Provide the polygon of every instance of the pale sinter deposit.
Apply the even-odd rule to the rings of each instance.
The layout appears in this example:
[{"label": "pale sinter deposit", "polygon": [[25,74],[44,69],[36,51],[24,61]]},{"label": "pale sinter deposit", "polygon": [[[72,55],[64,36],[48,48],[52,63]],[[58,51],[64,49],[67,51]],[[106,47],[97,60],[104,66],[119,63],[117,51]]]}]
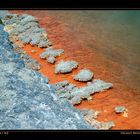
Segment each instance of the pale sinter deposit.
[{"label": "pale sinter deposit", "polygon": [[66,61],[62,60],[58,62],[55,66],[55,72],[56,74],[61,73],[67,73],[72,72],[72,70],[77,68],[78,67],[78,63],[75,61]]},{"label": "pale sinter deposit", "polygon": [[85,69],[81,69],[83,70],[80,70],[78,74],[74,76],[74,80],[81,81],[85,82],[91,80],[93,77],[93,72],[89,71],[91,70]]}]

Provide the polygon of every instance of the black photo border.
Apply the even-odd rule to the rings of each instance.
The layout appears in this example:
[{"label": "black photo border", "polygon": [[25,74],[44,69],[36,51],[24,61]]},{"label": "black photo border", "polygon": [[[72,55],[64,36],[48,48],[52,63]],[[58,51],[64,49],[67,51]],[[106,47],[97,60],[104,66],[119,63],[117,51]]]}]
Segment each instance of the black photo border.
[{"label": "black photo border", "polygon": [[[0,6],[0,10],[140,10],[140,0],[1,0]],[[0,130],[0,140],[2,137],[2,140],[6,138],[13,139],[18,139],[33,138],[33,137],[37,139],[53,139],[53,138],[57,139],[61,138],[74,140],[72,139],[90,139],[88,138],[95,139],[99,138],[104,139],[106,139],[104,138],[111,139],[110,138],[114,140],[117,139],[117,140],[121,138],[123,140],[131,138],[135,140],[139,138],[140,134],[140,130],[90,130]]]}]

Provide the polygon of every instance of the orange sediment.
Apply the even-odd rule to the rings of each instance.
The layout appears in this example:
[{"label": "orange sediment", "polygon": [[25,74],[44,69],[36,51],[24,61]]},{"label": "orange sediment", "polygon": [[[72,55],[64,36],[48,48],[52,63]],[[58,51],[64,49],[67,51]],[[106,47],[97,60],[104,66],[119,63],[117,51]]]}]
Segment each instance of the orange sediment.
[{"label": "orange sediment", "polygon": [[[80,83],[74,80],[73,81],[73,77],[72,74],[74,74],[73,75],[77,73],[78,69],[73,70],[73,72],[71,75],[71,73],[65,74],[56,74],[54,73],[55,65],[53,64],[48,63],[47,60],[44,60],[39,57],[39,56],[44,50],[44,49],[36,47],[34,47],[30,45],[25,45],[22,49],[24,50],[26,54],[27,54],[33,58],[33,59],[38,61],[41,67],[42,68],[38,71],[47,77],[49,78],[49,83],[51,84],[62,81],[67,80],[70,82],[71,82],[77,85],[78,86],[82,86],[86,84],[84,83]],[[61,56],[57,57],[56,60],[56,61],[63,60],[73,60],[75,60],[71,58],[71,59],[70,58],[66,56],[65,51],[62,55],[61,53]],[[58,46],[60,45],[55,46],[57,45],[53,46],[55,49],[59,49],[63,47]],[[77,67],[79,68],[82,66]],[[34,52],[31,51],[35,50],[34,51]]]},{"label": "orange sediment", "polygon": [[[45,50],[40,48],[29,45],[25,45],[22,49],[32,58],[37,61],[42,66],[39,72],[46,76],[51,84],[61,81],[67,80],[72,83],[80,87],[85,85],[87,83],[78,82],[73,79],[73,75],[77,73],[81,68],[87,68],[93,71],[96,79],[101,79],[107,82],[111,82],[114,86],[113,89],[108,90],[103,92],[97,93],[93,95],[93,100],[89,101],[84,100],[81,104],[74,106],[77,108],[82,109],[86,108],[89,109],[93,109],[101,111],[100,115],[98,116],[97,120],[102,121],[114,121],[115,125],[112,129],[140,129],[140,125],[139,120],[140,116],[139,114],[140,110],[139,105],[140,107],[139,99],[140,97],[132,90],[123,83],[123,80],[119,77],[119,73],[122,72],[121,66],[116,62],[109,60],[99,53],[94,50],[90,48],[86,47],[85,40],[81,33],[84,31],[80,29],[76,32],[71,31],[69,26],[47,15],[47,11],[42,12],[34,11],[10,11],[16,13],[27,13],[32,15],[38,18],[41,27],[45,28],[47,32],[49,40],[53,42],[53,47],[56,49],[64,49],[64,53],[59,57],[56,58],[56,64],[60,60],[73,60],[78,61],[79,65],[78,69],[73,70],[73,72],[68,74],[54,74],[54,65],[49,63],[45,60],[42,59],[38,56]],[[114,108],[119,105],[122,105],[126,107],[128,111],[123,114],[115,114]],[[93,43],[97,45],[96,39],[93,36]],[[32,52],[33,49],[36,52]],[[79,37],[76,36],[79,35]]]}]

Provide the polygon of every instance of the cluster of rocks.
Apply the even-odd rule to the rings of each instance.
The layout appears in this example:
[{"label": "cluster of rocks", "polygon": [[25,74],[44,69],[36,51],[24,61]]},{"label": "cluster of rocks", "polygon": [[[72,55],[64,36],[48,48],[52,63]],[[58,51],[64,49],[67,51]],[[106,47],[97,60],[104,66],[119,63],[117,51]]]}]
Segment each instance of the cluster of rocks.
[{"label": "cluster of rocks", "polygon": [[55,59],[56,57],[61,55],[64,51],[63,49],[58,49],[56,50],[55,48],[55,51],[53,47],[48,47],[50,48],[46,48],[44,52],[40,54],[40,58],[43,59],[47,59],[47,63],[48,62],[52,64],[55,63]]},{"label": "cluster of rocks", "polygon": [[[38,20],[34,17],[30,15],[26,14],[22,14],[22,15],[6,13],[2,18],[2,21],[4,25],[4,30],[9,33],[9,39],[13,44],[14,48],[16,51],[21,52],[20,47],[22,47],[22,43],[25,44],[30,44],[33,46],[35,45],[41,48],[48,47],[44,52],[40,54],[40,58],[45,59],[46,59],[48,63],[54,64],[56,60],[56,57],[61,55],[64,51],[63,49],[59,49],[55,50],[52,46],[52,42],[51,42],[48,40],[46,31],[42,28],[39,27],[39,25]],[[55,72],[56,74],[61,73],[67,73],[72,72],[72,70],[78,67],[78,63],[75,61],[68,61],[60,60],[55,66]],[[78,81],[82,81],[85,82],[91,80],[93,76],[93,72],[89,71],[91,70],[83,69],[76,75],[75,75],[74,79]],[[31,67],[34,69],[38,70],[40,69],[40,65],[37,62],[30,59],[26,59],[27,64],[26,62],[27,67]],[[22,56],[24,55],[22,52]],[[25,55],[24,60],[26,57]]]},{"label": "cluster of rocks", "polygon": [[92,109],[91,110],[85,109],[83,109],[81,110],[84,116],[92,116],[92,118],[97,119],[97,118],[101,112],[100,111],[96,111]]},{"label": "cluster of rocks", "polygon": [[5,26],[4,25],[4,30],[9,33],[9,38],[11,42],[15,42],[19,40],[24,44],[28,44],[35,45],[39,46],[40,48],[45,47],[47,47],[53,44],[48,40],[46,32],[44,29],[39,27],[39,24],[36,18],[30,15],[26,14],[19,15],[17,14],[12,14],[8,13],[5,17],[2,18],[2,21]]},{"label": "cluster of rocks", "polygon": [[[78,88],[75,84],[70,83],[66,80],[62,82],[59,82],[53,85],[55,92],[58,96],[60,98],[62,98],[68,100],[71,104],[76,105],[76,104],[80,104],[83,99],[91,100],[92,98],[92,96],[91,95],[97,92],[99,92],[107,89],[112,88],[113,85],[111,83],[107,83],[99,79],[95,79],[90,82],[87,83],[87,86],[82,87]],[[106,130],[110,129],[115,126],[114,122],[112,121],[104,122],[100,122],[96,120],[96,119],[100,112],[99,111],[91,110],[81,110],[84,116],[84,119],[93,127],[99,130]]]},{"label": "cluster of rocks", "polygon": [[110,129],[115,126],[115,123],[112,121],[105,122],[101,122],[97,121],[94,117],[94,115],[90,114],[88,114],[84,116],[85,119],[90,125],[98,130],[106,130]]},{"label": "cluster of rocks", "polygon": [[59,82],[54,85],[54,87],[56,91],[56,92],[60,98],[66,98],[69,102],[73,104],[73,105],[81,103],[82,99],[86,99],[88,100],[92,99],[91,96],[93,94],[97,92],[99,92],[107,89],[112,88],[113,85],[111,83],[107,83],[99,79],[95,79],[91,82],[89,82],[88,81],[87,86],[82,87],[78,88],[76,85],[72,84],[67,81]]},{"label": "cluster of rocks", "polygon": [[[72,129],[87,128],[92,129],[90,128],[99,129],[110,129],[115,124],[112,122],[99,122],[95,120],[99,112],[95,111],[90,111],[88,112],[84,111],[84,113],[75,109],[70,106],[70,103],[74,105],[80,103],[83,99],[92,100],[92,94],[114,87],[111,83],[107,83],[99,79],[93,79],[94,73],[87,69],[83,69],[78,72],[72,79],[82,82],[87,82],[86,86],[79,88],[75,85],[70,83],[67,81],[59,82],[53,85],[49,85],[48,80],[38,80],[32,79],[31,73],[35,72],[30,70],[26,68],[31,68],[34,70],[39,70],[40,66],[37,61],[33,60],[20,49],[20,45],[21,47],[23,42],[23,44],[29,44],[37,46],[41,48],[47,47],[44,52],[40,54],[40,59],[46,59],[48,63],[54,64],[56,60],[56,57],[61,55],[65,51],[62,49],[55,49],[52,47],[52,42],[49,41],[45,30],[39,27],[37,19],[30,15],[25,14],[21,15],[7,13],[2,17],[2,21],[4,24],[4,30],[9,33],[9,39],[13,44],[13,48],[16,53],[17,58],[21,58],[18,63],[16,61],[16,65],[19,64],[17,68],[22,70],[17,73],[15,70],[18,82],[19,82],[21,78],[25,82],[22,82],[16,90],[20,90],[18,88],[25,89],[25,92],[21,91],[24,93],[19,92],[19,95],[22,95],[20,100],[15,92],[12,96],[16,98],[15,100],[13,97],[13,101],[10,105],[18,100],[19,102],[15,103],[15,107],[14,105],[9,112],[14,114],[14,108],[18,108],[18,115],[16,113],[16,120],[23,122],[19,125],[15,126],[14,123],[14,128],[37,128],[42,129],[40,128],[55,129]],[[63,73],[62,74],[73,72],[72,71],[78,67],[78,63],[75,61],[68,61],[60,60],[55,66],[55,74]],[[35,93],[27,95],[29,88],[34,88]],[[29,103],[25,103],[23,102],[27,99],[33,100]],[[82,120],[85,119],[90,125],[90,126]],[[38,72],[35,77],[41,77]],[[16,86],[17,82],[14,78],[14,82],[12,81]],[[55,118],[56,114],[60,116],[56,120]],[[4,128],[6,125],[4,124],[0,127]],[[12,88],[16,88],[12,84]],[[27,84],[27,87],[22,86]],[[54,118],[54,123],[51,122]],[[29,116],[32,116],[33,113],[33,117],[30,118]],[[4,95],[5,97],[5,93],[3,89]],[[65,116],[63,120],[63,114]],[[60,111],[59,113],[55,110]],[[21,113],[19,110],[22,110]],[[23,103],[23,107],[21,104]],[[56,107],[60,107],[59,109]],[[36,83],[41,82],[38,84]],[[66,107],[66,109],[63,108]]]},{"label": "cluster of rocks", "polygon": [[[26,67],[31,68],[35,70],[39,70],[40,68],[40,66],[38,62],[32,59],[27,55],[26,55],[24,51],[20,49],[20,46],[22,46],[22,43],[18,42],[19,38],[17,37],[22,33],[18,30],[23,29],[22,27],[18,28],[20,25],[21,27],[20,22],[24,21],[24,22],[26,26],[26,21],[27,23],[32,21],[33,19],[32,15],[31,17],[30,15],[28,20],[27,16],[28,18],[28,15],[23,15],[23,18],[22,15],[13,14],[7,13],[8,14],[4,14],[6,15],[2,17],[2,21],[5,26],[4,25],[4,30],[9,33],[9,38],[8,38],[12,44],[13,46],[13,50],[18,53],[16,54],[18,58],[20,56],[24,62],[24,64]],[[23,63],[20,63],[19,67],[21,67],[23,64]],[[22,20],[22,19],[26,19],[27,20]],[[25,32],[24,32],[25,34],[27,33]],[[26,28],[25,29],[26,31]]]},{"label": "cluster of rocks", "polygon": [[48,79],[36,71],[26,68],[24,62],[21,58],[19,54],[13,50],[13,47],[8,40],[8,34],[3,30],[3,26],[0,24],[0,129],[4,130],[31,129],[60,129],[58,130],[67,129],[94,129],[89,124],[85,122],[84,117],[81,111],[77,109],[73,108],[73,107],[68,101],[64,99],[60,99],[56,94],[52,86],[48,84]]},{"label": "cluster of rocks", "polygon": [[115,123],[113,121],[101,122],[97,121],[96,119],[100,113],[100,111],[91,110],[83,109],[85,110],[81,110],[83,114],[86,121],[93,127],[99,130],[106,130],[110,129],[115,126]]}]

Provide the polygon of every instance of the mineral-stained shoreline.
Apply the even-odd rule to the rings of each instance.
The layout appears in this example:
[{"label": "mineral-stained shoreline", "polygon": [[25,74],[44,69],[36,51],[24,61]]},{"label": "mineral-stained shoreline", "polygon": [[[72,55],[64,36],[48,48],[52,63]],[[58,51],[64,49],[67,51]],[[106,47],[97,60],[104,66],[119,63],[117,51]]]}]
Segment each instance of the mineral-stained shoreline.
[{"label": "mineral-stained shoreline", "polygon": [[28,129],[91,129],[91,127],[84,121],[82,113],[78,110],[73,108],[67,101],[62,99],[58,99],[53,89],[48,83],[47,78],[42,76],[41,74],[36,71],[29,69],[25,67],[24,63],[17,53],[13,51],[13,47],[8,40],[8,34],[3,31],[3,25],[0,25],[0,82],[0,121],[0,129]]},{"label": "mineral-stained shoreline", "polygon": [[[89,96],[95,92],[99,92],[106,89],[112,88],[112,83],[107,83],[101,80],[95,79],[91,82],[87,82],[87,86],[79,88],[68,82],[68,88],[64,86],[61,87],[61,84],[57,83],[53,86],[48,84],[49,80],[34,70],[40,70],[40,65],[19,49],[20,43],[16,42],[20,41],[24,44],[29,44],[37,46],[41,48],[53,46],[47,38],[47,35],[44,30],[38,27],[33,17],[29,15],[15,15],[9,14],[3,21],[5,26],[1,26],[1,34],[9,44],[11,47],[10,51],[16,55],[16,61],[14,55],[11,59],[9,55],[8,58],[11,61],[1,59],[2,63],[4,60],[4,64],[1,64],[2,70],[2,74],[1,78],[6,80],[3,84],[3,81],[0,90],[2,91],[1,98],[3,101],[1,106],[2,110],[6,109],[9,111],[2,111],[6,114],[6,118],[2,117],[6,120],[7,118],[10,123],[6,124],[4,122],[1,124],[1,128],[8,129],[23,129],[62,129],[109,129],[115,125],[112,121],[108,122],[101,122],[97,121],[95,116],[96,111],[83,116],[83,112],[79,110],[73,108],[72,105],[67,102],[69,99],[72,104],[80,103],[82,99],[92,100],[93,99]],[[59,63],[54,66],[56,66],[55,73],[62,73],[72,72],[74,66],[69,65],[69,62],[73,62],[75,61],[68,61],[65,69],[65,65],[61,64],[59,69],[56,72],[57,66]],[[56,56],[51,56],[51,55],[57,53],[57,50],[50,49],[53,50],[44,54],[51,59],[47,59],[48,62],[54,64]],[[87,72],[84,76],[83,73],[79,75],[84,77],[82,78],[89,80],[93,77],[93,75],[89,76]],[[7,77],[4,76],[8,68],[9,67],[11,73],[7,73]],[[2,42],[2,53],[4,52],[4,48],[5,42]],[[9,33],[9,37],[3,30],[3,29]],[[62,95],[67,97],[65,99],[61,99]],[[9,43],[8,38],[9,38],[13,45],[13,46]],[[63,92],[59,97],[58,92]],[[77,62],[74,63],[77,63],[76,67],[79,66]],[[21,19],[23,22],[19,23]],[[34,30],[29,29],[28,26]],[[4,32],[6,36],[3,36]],[[83,79],[78,81],[84,81]],[[59,88],[55,88],[56,85]],[[12,119],[8,117],[14,117]],[[61,62],[66,63],[63,61],[59,61]],[[62,114],[67,114],[63,116]],[[21,123],[18,121],[22,121]],[[77,78],[80,79],[80,77]],[[9,93],[9,95],[6,94]]]},{"label": "mineral-stained shoreline", "polygon": [[[86,68],[94,72],[94,79],[101,79],[113,83],[113,89],[91,95],[87,100],[83,99],[81,103],[75,106],[76,108],[81,109],[87,109],[89,110],[94,109],[101,112],[98,116],[96,120],[105,122],[108,121],[114,121],[115,125],[111,130],[117,130],[136,129],[140,129],[139,116],[140,111],[139,106],[139,96],[136,90],[131,89],[135,83],[132,82],[134,81],[129,77],[133,77],[135,74],[129,72],[119,60],[114,62],[112,55],[112,53],[119,51],[119,47],[115,50],[111,50],[108,48],[103,48],[108,45],[103,44],[111,39],[106,36],[106,40],[102,40],[96,33],[96,31],[100,34],[99,28],[104,25],[104,18],[102,21],[102,26],[101,26],[100,22],[92,23],[92,19],[88,18],[89,19],[85,18],[84,14],[85,12],[81,11],[81,17],[79,16],[79,12],[75,11],[67,11],[33,10],[11,10],[10,13],[23,14],[28,14],[33,16],[38,19],[39,24],[41,28],[44,28],[48,35],[49,40],[52,41],[54,49],[63,49],[64,53],[60,56],[56,58],[56,62],[54,64],[50,64],[42,59],[39,58],[39,55],[46,49],[36,47],[32,47],[32,45],[24,45],[21,49],[33,59],[37,61],[41,66],[39,72],[45,76],[49,78],[49,83],[54,84],[61,81],[67,80],[71,83],[79,87],[86,86],[86,82],[80,82],[73,79],[73,76],[78,74],[79,70]],[[62,74],[54,74],[54,67],[56,63],[62,60],[66,61],[69,60],[74,60],[78,62],[79,66],[78,68],[72,71],[72,73]],[[127,110],[119,114],[115,112],[115,106],[125,106]],[[131,87],[128,86],[126,80],[125,82],[122,75],[126,73],[132,75],[127,77],[132,83],[130,83]],[[117,45],[115,40],[118,38],[113,38],[112,46],[113,48]],[[92,14],[96,14],[98,19],[98,11],[87,11]],[[84,24],[79,26],[79,21],[80,23],[82,17],[83,22],[86,19],[86,21],[82,23]],[[94,28],[95,32],[93,33],[89,32],[90,28]],[[61,19],[61,15],[65,17],[65,19]],[[88,28],[85,27],[85,22],[88,27]],[[107,29],[103,28],[103,32]],[[109,51],[111,54],[106,53]],[[110,24],[113,25],[112,21]],[[88,116],[88,121],[90,120]],[[128,55],[124,53],[126,56]],[[104,13],[104,11],[101,12]],[[96,22],[96,16],[95,19]]]}]

